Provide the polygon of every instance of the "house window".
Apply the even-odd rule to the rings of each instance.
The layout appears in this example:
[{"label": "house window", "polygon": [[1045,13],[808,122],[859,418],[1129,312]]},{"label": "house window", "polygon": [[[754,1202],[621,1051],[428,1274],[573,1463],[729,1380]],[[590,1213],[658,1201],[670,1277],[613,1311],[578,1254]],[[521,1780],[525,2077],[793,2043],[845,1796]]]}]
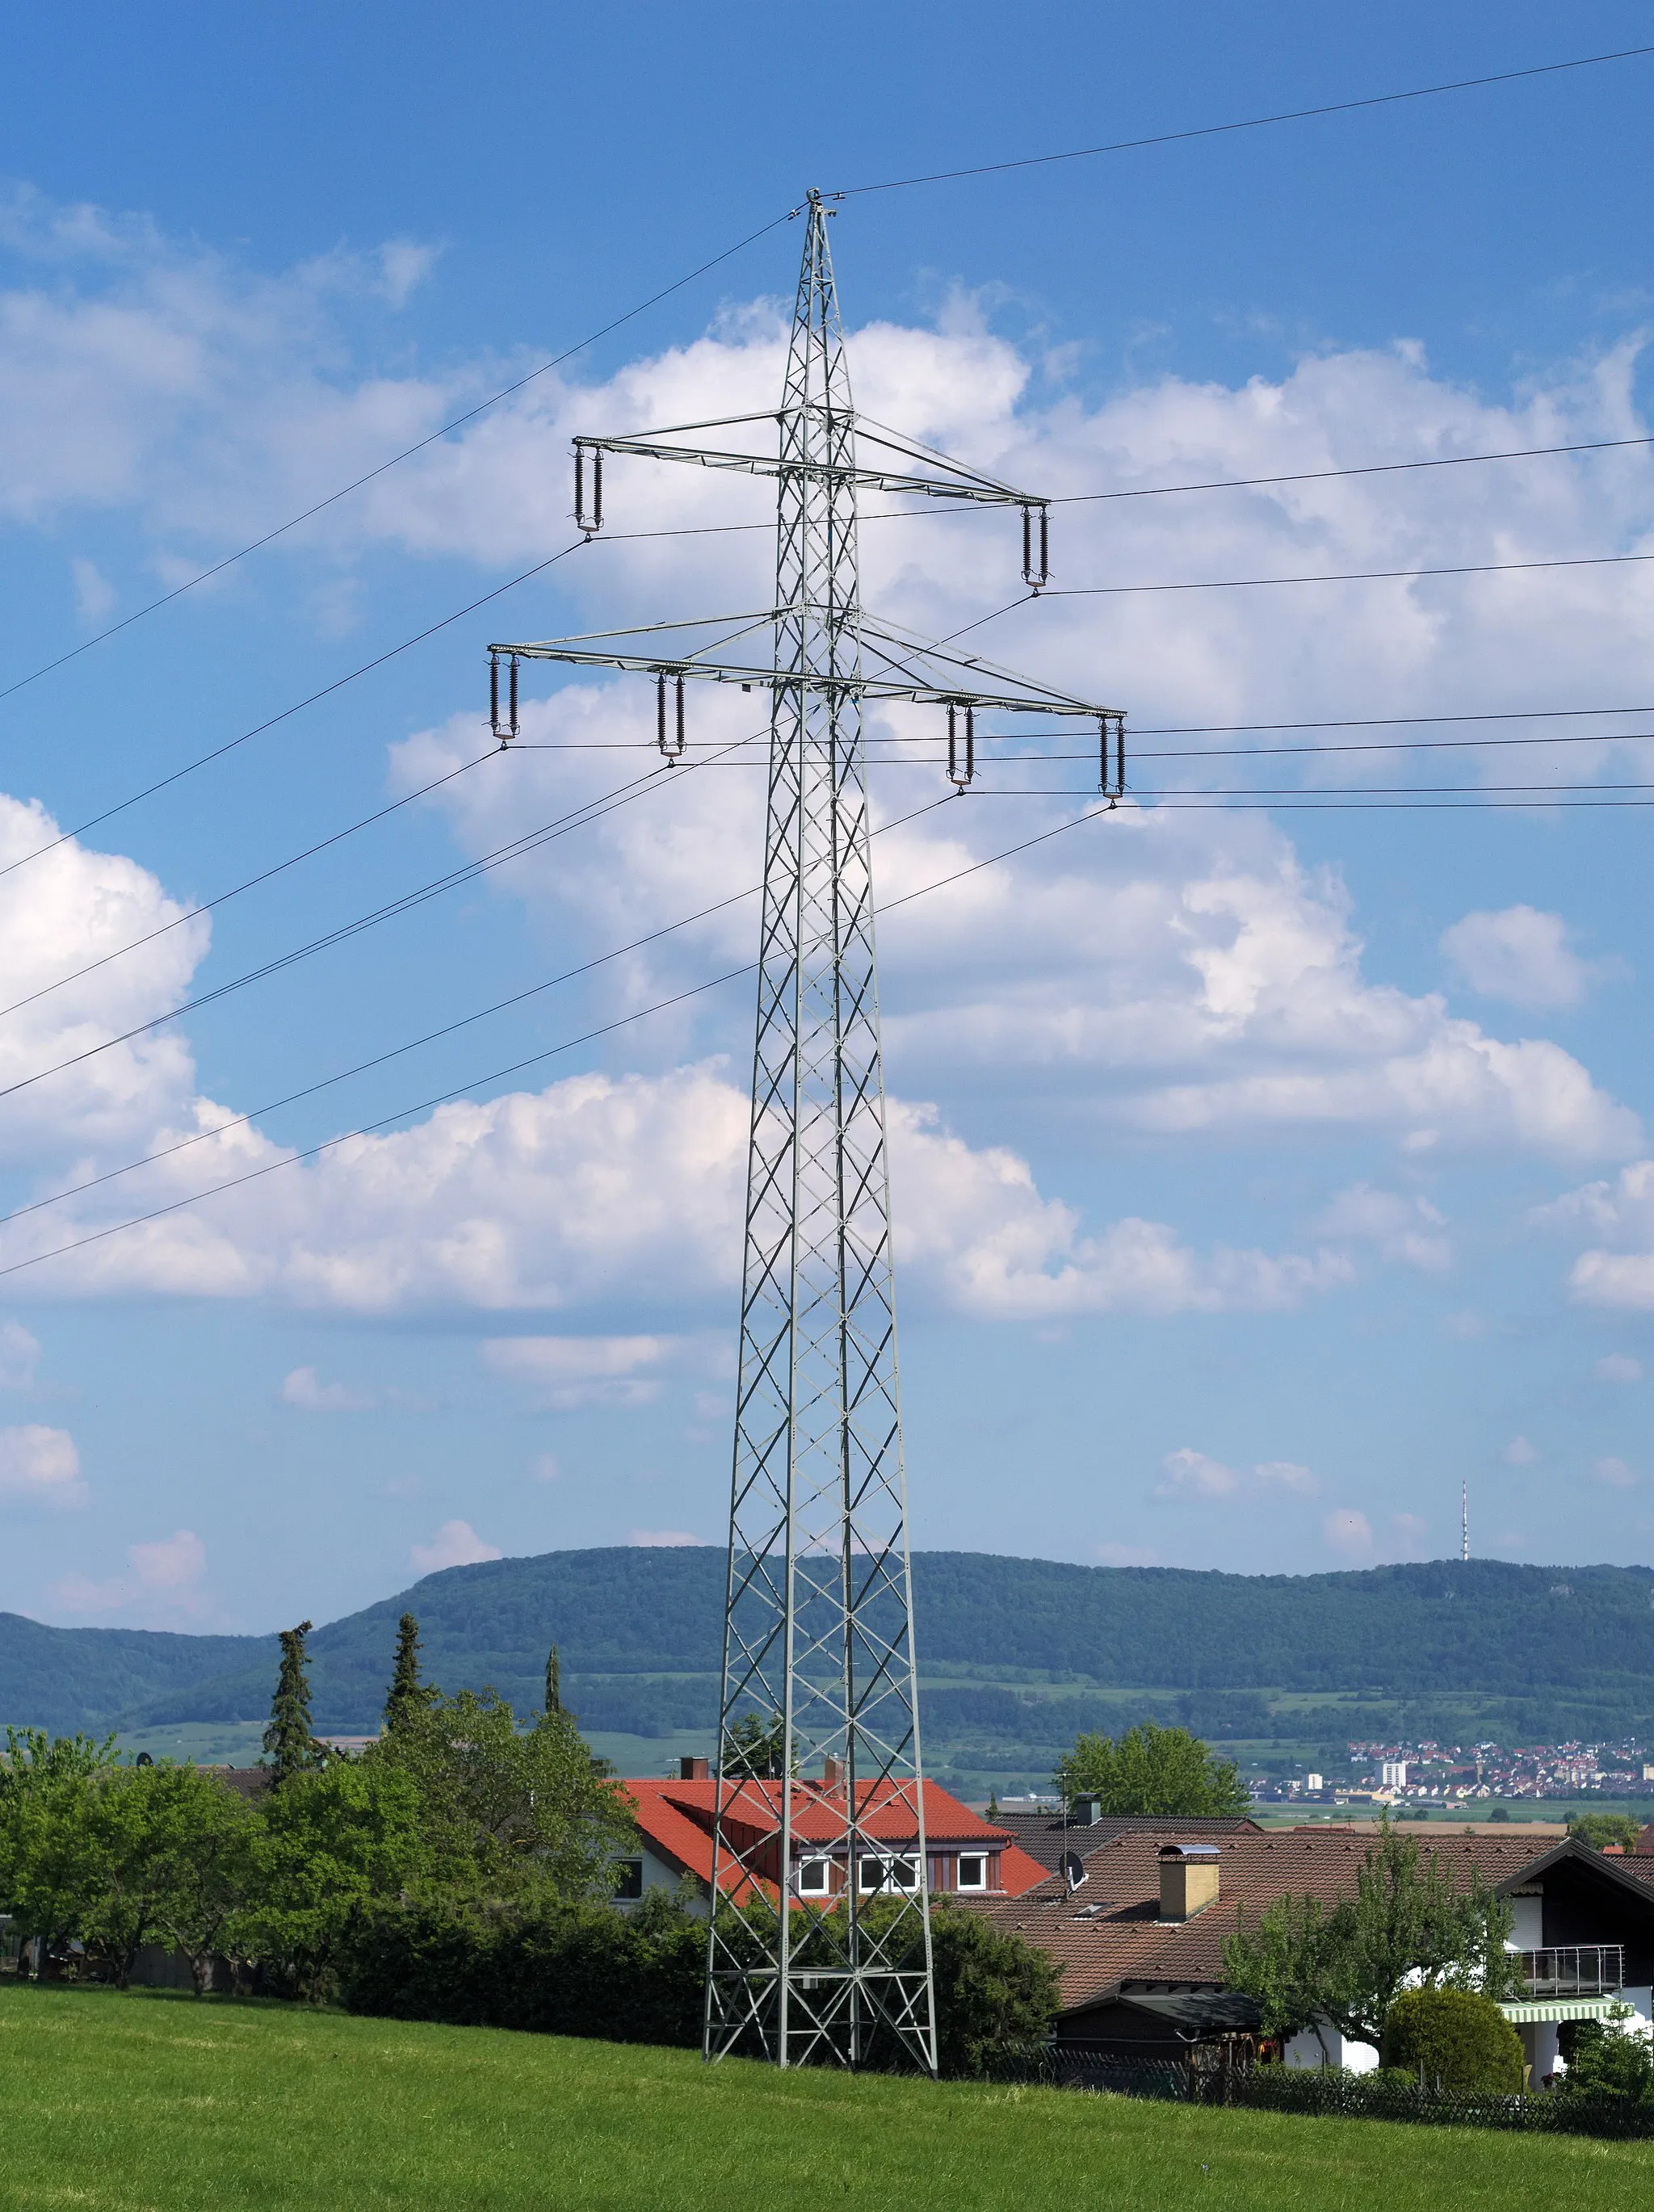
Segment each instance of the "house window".
[{"label": "house window", "polygon": [[859,1883],[862,1892],[875,1892],[887,1888],[909,1893],[916,1889],[918,1883],[917,1862],[913,1856],[900,1855],[888,1856],[865,1855],[859,1860]]},{"label": "house window", "polygon": [[823,1895],[828,1893],[830,1887],[829,1862],[823,1857],[803,1862],[799,1870],[798,1885],[800,1893],[808,1895]]},{"label": "house window", "polygon": [[958,1886],[960,1890],[979,1890],[987,1887],[988,1864],[986,1856],[961,1854],[958,1862]]},{"label": "house window", "polygon": [[643,1893],[643,1862],[641,1856],[615,1861],[613,1867],[617,1882],[611,1895],[617,1901],[634,1901],[641,1899]]}]

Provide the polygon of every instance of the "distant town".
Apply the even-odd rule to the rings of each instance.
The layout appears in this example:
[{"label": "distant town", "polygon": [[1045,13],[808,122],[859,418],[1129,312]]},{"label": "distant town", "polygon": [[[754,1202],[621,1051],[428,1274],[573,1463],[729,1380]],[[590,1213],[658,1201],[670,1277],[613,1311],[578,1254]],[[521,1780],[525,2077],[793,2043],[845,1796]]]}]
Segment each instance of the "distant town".
[{"label": "distant town", "polygon": [[1301,1777],[1275,1778],[1253,1789],[1259,1802],[1393,1805],[1414,1802],[1430,1804],[1511,1799],[1572,1800],[1592,1792],[1615,1798],[1654,1794],[1654,1754],[1634,1739],[1606,1745],[1572,1741],[1506,1749],[1491,1742],[1463,1747],[1427,1740],[1405,1743],[1350,1742],[1348,1774],[1306,1771]]}]

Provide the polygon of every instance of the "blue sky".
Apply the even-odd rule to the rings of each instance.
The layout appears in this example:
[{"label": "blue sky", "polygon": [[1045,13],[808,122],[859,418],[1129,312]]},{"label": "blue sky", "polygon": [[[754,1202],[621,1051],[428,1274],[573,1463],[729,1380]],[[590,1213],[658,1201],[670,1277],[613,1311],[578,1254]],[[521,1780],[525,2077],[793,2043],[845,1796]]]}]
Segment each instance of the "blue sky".
[{"label": "blue sky", "polygon": [[[0,1035],[3,1194],[0,1273],[0,1606],[61,1621],[248,1629],[344,1611],[458,1559],[592,1543],[718,1538],[725,1512],[749,987],[739,982],[511,1075],[488,1076],[749,958],[750,902],[305,1098],[277,1103],[746,888],[757,870],[762,786],[751,749],[648,787],[514,861],[191,1012],[177,1009],[648,773],[647,691],[536,672],[520,757],[482,757],[486,642],[763,601],[766,532],[600,544],[137,805],[106,811],[569,544],[568,435],[765,406],[776,391],[799,229],[783,224],[468,426],[165,609],[0,701],[0,915],[12,958]],[[920,1545],[1286,1572],[1450,1552],[1466,1479],[1479,1551],[1541,1560],[1646,1559],[1654,1549],[1647,1404],[1654,1241],[1645,809],[1375,806],[1417,786],[1572,783],[1576,800],[1652,778],[1654,570],[1634,563],[1367,582],[1049,598],[976,632],[986,652],[1129,709],[1138,804],[890,913],[881,934],[914,1540]],[[820,29],[764,10],[285,9],[279,19],[95,7],[8,27],[0,91],[0,690],[345,483],[785,212],[811,184],[830,190],[1524,67],[1642,43],[1638,9],[1238,8],[848,9]],[[1645,137],[1654,57],[1359,112],[843,200],[833,232],[860,404],[977,464],[1061,496],[1643,436],[1647,423]],[[1059,507],[1057,584],[1088,587],[1587,559],[1654,548],[1654,462],[1636,445],[1589,454]],[[1004,761],[979,794],[897,824],[940,793],[921,725],[879,724],[878,879],[891,902],[1079,811],[1085,764]],[[940,635],[1014,599],[1018,549],[1002,520],[868,522],[864,588],[897,621]],[[611,532],[765,520],[764,489],[635,465],[611,471]],[[1336,728],[1271,738],[1228,726],[1455,715],[1509,719],[1376,728],[1370,738],[1608,734],[1614,741],[1304,757],[1237,749],[1353,738]],[[394,813],[205,913],[203,904],[397,799]],[[738,698],[694,702],[697,744],[751,738]],[[119,1223],[260,1167],[269,1175],[132,1231]],[[291,1166],[286,1155],[382,1121],[381,1133]],[[74,1190],[192,1135],[203,1140],[142,1171]]]}]

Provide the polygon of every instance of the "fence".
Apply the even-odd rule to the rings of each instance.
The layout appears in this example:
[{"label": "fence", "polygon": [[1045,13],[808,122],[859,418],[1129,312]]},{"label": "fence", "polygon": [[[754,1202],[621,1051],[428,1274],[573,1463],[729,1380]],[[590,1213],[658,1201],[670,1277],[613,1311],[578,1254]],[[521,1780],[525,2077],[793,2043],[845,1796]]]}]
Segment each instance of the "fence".
[{"label": "fence", "polygon": [[1353,2118],[1621,2139],[1654,2138],[1654,2105],[1625,2097],[1550,2093],[1529,2095],[1435,2091],[1392,2076],[1353,2075],[1336,2069],[1304,2069],[1224,2063],[1221,2046],[1195,2047],[1186,2055],[1152,2058],[1127,2057],[1110,2046],[1049,2045],[1025,2062],[1019,2077],[1055,2086],[1162,2100],[1229,2106],[1313,2117]]}]

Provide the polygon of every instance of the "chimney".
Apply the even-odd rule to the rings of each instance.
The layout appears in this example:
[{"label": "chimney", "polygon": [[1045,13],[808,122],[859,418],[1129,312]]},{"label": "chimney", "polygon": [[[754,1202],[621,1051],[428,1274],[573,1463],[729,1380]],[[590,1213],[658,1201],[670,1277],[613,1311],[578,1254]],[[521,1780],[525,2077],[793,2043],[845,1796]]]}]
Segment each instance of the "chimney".
[{"label": "chimney", "polygon": [[844,1779],[843,1763],[836,1757],[828,1756],[824,1759],[823,1770],[823,1786],[829,1789],[836,1788]]},{"label": "chimney", "polygon": [[1160,1918],[1162,1922],[1184,1922],[1217,1900],[1220,1891],[1218,1847],[1213,1844],[1173,1844],[1162,1845],[1158,1854],[1159,1881]]},{"label": "chimney", "polygon": [[685,1782],[708,1779],[708,1759],[703,1757],[682,1756],[679,1762],[680,1779]]},{"label": "chimney", "polygon": [[1094,1796],[1081,1796],[1073,1799],[1068,1805],[1068,1820],[1070,1825],[1085,1826],[1095,1825],[1103,1816],[1101,1798]]}]

